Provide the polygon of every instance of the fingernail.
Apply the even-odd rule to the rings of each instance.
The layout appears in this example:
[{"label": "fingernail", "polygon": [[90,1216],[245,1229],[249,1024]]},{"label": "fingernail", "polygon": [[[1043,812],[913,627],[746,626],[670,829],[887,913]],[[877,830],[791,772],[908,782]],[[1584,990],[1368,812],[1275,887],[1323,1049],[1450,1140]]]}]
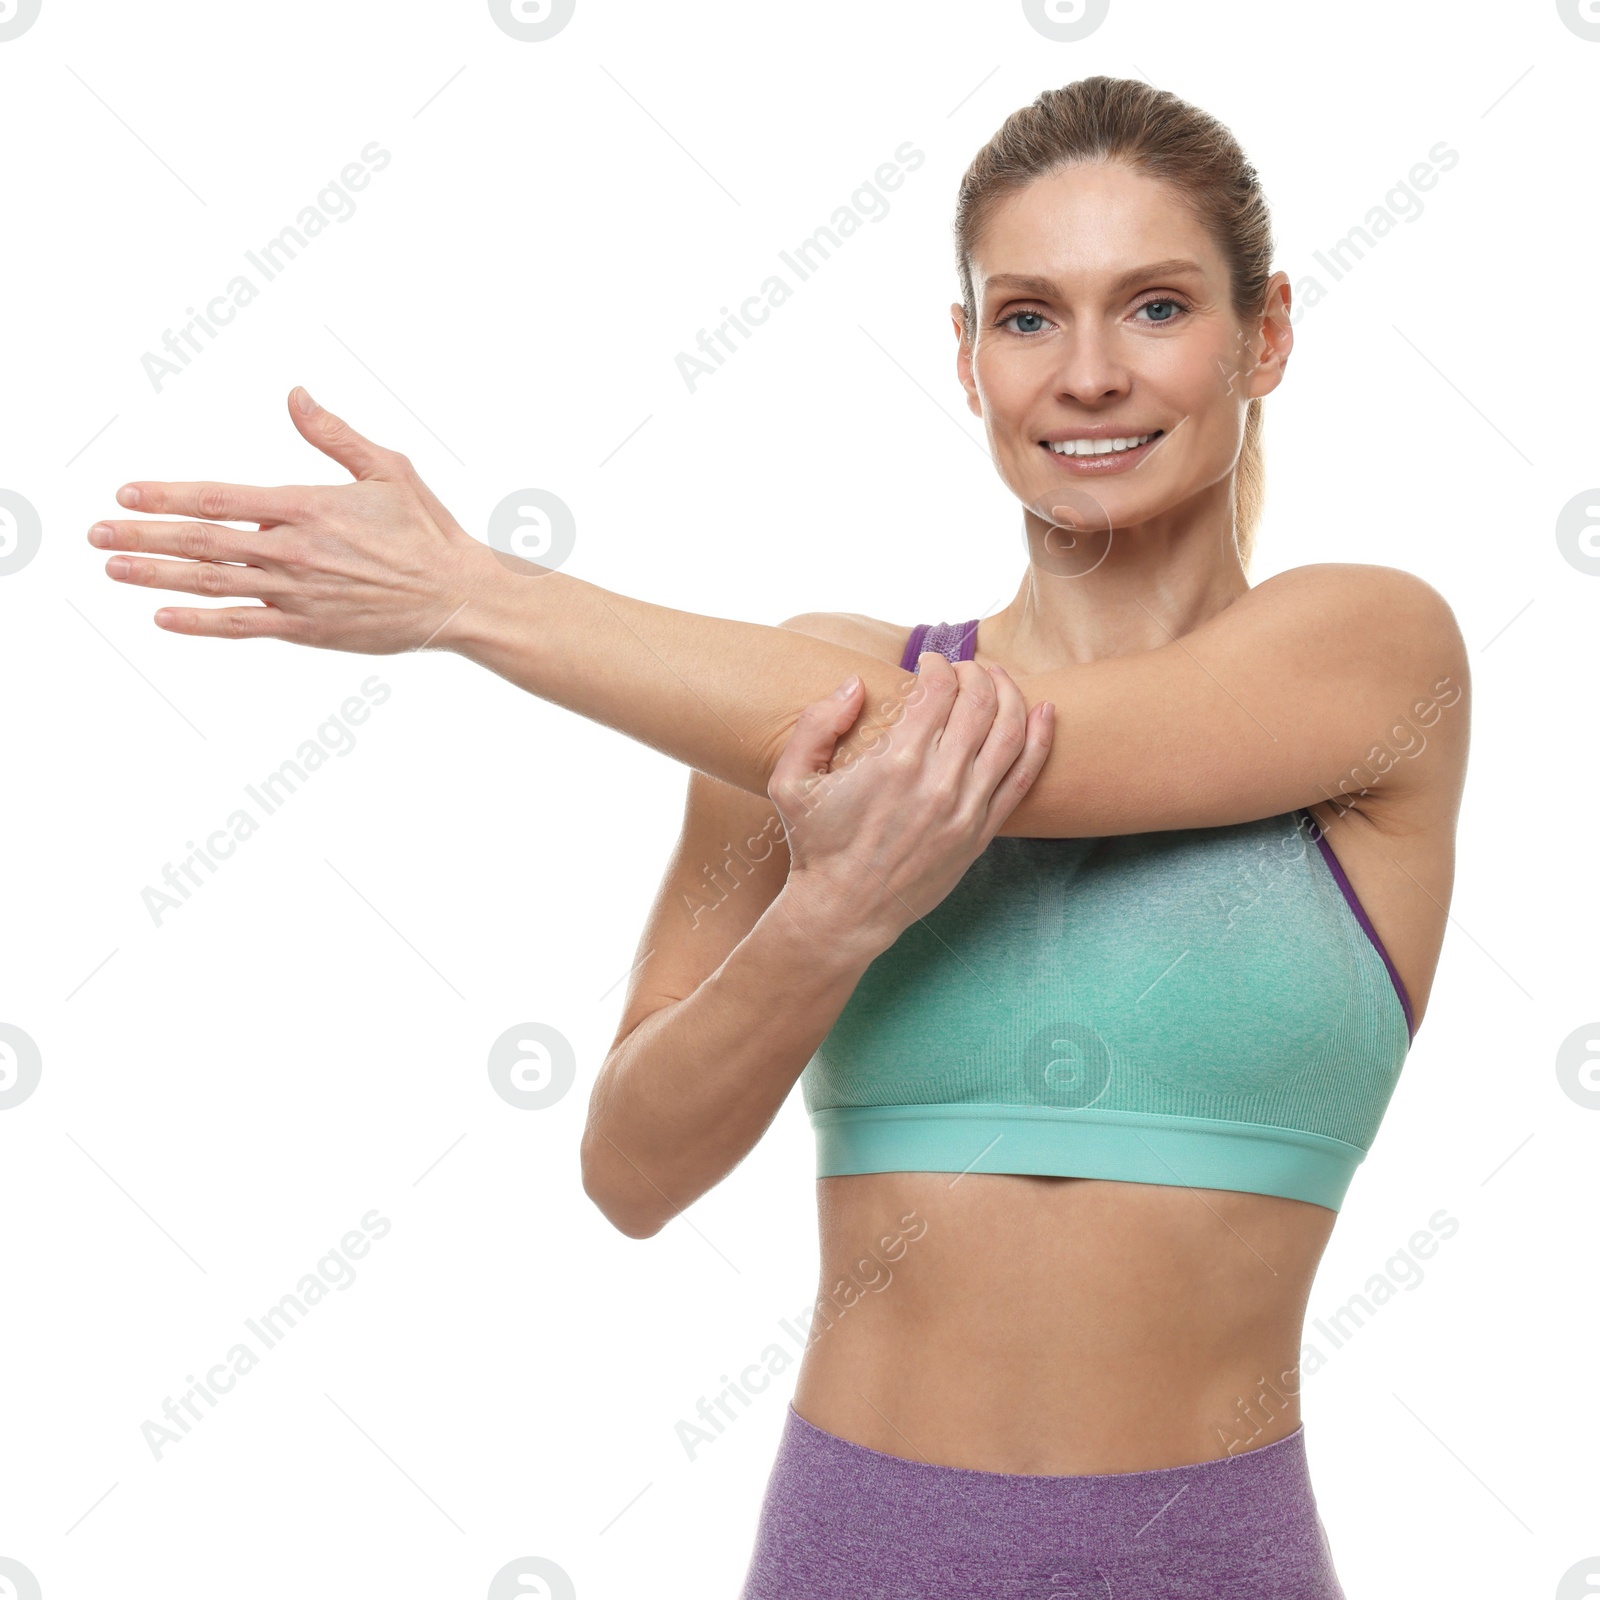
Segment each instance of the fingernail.
[{"label": "fingernail", "polygon": [[853,674],[842,683],[834,692],[834,698],[848,698],[855,688],[859,680],[857,675]]},{"label": "fingernail", "polygon": [[118,578],[124,577],[127,573],[130,565],[127,558],[119,555],[109,559],[106,565],[106,570],[109,575]]},{"label": "fingernail", "polygon": [[158,625],[168,625],[175,619],[175,612],[170,609],[164,608],[158,610],[155,614],[155,620]]},{"label": "fingernail", "polygon": [[315,403],[307,390],[302,386],[296,386],[292,397],[297,409],[304,415],[309,415],[315,408]]},{"label": "fingernail", "polygon": [[134,485],[124,485],[117,493],[118,502],[126,507],[135,508],[140,504],[140,491]]},{"label": "fingernail", "polygon": [[89,530],[88,538],[92,545],[103,548],[110,545],[114,536],[114,531],[110,525],[105,523],[98,523]]}]

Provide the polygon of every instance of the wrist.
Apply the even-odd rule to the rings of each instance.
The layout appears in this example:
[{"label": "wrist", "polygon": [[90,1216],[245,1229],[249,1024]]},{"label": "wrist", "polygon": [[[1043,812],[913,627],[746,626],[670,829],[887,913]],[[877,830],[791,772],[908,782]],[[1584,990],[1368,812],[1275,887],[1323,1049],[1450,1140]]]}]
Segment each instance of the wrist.
[{"label": "wrist", "polygon": [[807,959],[820,960],[842,972],[860,973],[895,942],[902,930],[899,925],[889,925],[869,910],[850,905],[828,887],[807,878],[803,872],[792,871],[770,909]]},{"label": "wrist", "polygon": [[525,655],[529,642],[539,637],[538,625],[539,603],[549,597],[539,591],[539,584],[559,578],[554,569],[542,568],[472,540],[462,553],[451,613],[430,643],[495,670],[513,650]]}]

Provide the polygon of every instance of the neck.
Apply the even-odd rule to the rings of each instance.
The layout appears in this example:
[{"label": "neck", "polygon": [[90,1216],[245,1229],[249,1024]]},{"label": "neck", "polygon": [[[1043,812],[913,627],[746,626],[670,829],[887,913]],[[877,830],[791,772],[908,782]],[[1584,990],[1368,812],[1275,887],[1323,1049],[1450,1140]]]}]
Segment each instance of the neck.
[{"label": "neck", "polygon": [[1149,521],[1110,529],[1091,527],[1080,533],[1054,526],[1028,509],[1024,515],[1030,562],[1012,602],[981,621],[981,655],[1020,676],[1158,648],[1224,610],[1250,588],[1233,543],[1233,501],[1226,480],[1200,496]]}]

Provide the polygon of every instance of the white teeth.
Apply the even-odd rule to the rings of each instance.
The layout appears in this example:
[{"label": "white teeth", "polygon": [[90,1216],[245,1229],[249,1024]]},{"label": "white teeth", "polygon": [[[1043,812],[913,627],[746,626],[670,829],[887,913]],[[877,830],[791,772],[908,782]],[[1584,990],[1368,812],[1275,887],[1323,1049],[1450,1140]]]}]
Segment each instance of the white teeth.
[{"label": "white teeth", "polygon": [[1157,436],[1154,432],[1143,435],[1112,439],[1086,439],[1052,442],[1050,448],[1057,454],[1084,456],[1124,451],[1142,445]]}]

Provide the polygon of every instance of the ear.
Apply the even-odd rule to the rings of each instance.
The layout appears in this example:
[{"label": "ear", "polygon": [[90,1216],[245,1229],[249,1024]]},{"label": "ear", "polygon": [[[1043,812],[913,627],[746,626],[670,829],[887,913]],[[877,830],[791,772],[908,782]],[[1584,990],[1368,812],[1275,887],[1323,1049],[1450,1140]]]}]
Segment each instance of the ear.
[{"label": "ear", "polygon": [[1265,294],[1265,305],[1257,341],[1260,353],[1255,367],[1249,375],[1245,392],[1252,398],[1270,393],[1282,382],[1294,339],[1291,317],[1292,291],[1288,274],[1280,271],[1270,277]]},{"label": "ear", "polygon": [[965,335],[965,315],[963,306],[959,303],[952,303],[950,310],[958,344],[957,355],[957,368],[958,378],[966,394],[969,410],[976,416],[982,417],[982,407],[978,396],[972,371],[972,345]]}]

